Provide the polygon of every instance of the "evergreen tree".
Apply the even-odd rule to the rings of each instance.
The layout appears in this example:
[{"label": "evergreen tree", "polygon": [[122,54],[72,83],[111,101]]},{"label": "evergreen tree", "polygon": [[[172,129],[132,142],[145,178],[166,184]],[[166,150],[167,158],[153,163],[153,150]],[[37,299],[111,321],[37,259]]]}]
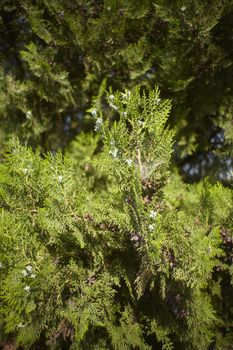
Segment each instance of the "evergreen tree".
[{"label": "evergreen tree", "polygon": [[[208,349],[210,344],[216,343],[216,349],[229,349],[232,343],[232,297],[232,265],[230,260],[232,256],[232,191],[219,185],[210,185],[206,182],[195,185],[185,185],[175,173],[168,173],[172,150],[173,134],[166,126],[171,106],[168,100],[161,100],[157,88],[148,94],[138,87],[134,90],[107,94],[108,108],[118,112],[117,120],[111,119],[100,107],[97,99],[91,110],[102,146],[101,150],[95,154],[98,136],[88,154],[82,136],[75,141],[63,157],[60,152],[43,155],[21,145],[17,140],[4,150],[0,167],[0,199],[1,203],[0,246],[0,325],[2,342],[14,336],[17,344],[25,349],[32,349],[36,347],[86,349],[188,349],[197,350]],[[221,331],[223,326],[227,331],[226,337]],[[76,148],[80,151],[74,157]]]},{"label": "evergreen tree", "polygon": [[[65,0],[3,0],[0,5],[0,137],[1,149],[0,172],[0,348],[6,349],[10,346],[21,349],[77,349],[120,350],[125,349],[230,350],[233,343],[233,267],[233,208],[232,181],[233,175],[232,148],[233,144],[232,119],[232,31],[233,9],[231,0],[200,1],[130,0]],[[200,180],[208,174],[209,179]]]}]

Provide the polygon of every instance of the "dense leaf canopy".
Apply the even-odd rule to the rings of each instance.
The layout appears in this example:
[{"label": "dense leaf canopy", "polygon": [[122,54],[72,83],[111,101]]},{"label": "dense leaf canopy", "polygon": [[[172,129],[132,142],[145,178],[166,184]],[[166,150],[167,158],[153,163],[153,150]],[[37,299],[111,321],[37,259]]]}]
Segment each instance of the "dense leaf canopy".
[{"label": "dense leaf canopy", "polygon": [[200,1],[130,0],[38,0],[2,0],[0,7],[0,296],[0,348],[9,349],[152,350],[231,350],[233,342],[233,194],[232,190],[233,170],[233,79],[233,5],[231,0]]}]

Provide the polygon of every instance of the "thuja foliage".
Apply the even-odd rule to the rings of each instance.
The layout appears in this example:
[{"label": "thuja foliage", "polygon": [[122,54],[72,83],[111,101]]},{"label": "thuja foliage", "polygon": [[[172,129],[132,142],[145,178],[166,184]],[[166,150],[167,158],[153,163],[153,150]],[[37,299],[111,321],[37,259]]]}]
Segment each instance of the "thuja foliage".
[{"label": "thuja foliage", "polygon": [[165,126],[171,109],[169,101],[161,100],[157,88],[148,94],[138,88],[134,90],[107,94],[108,108],[117,112],[117,121],[106,117],[106,112],[99,109],[98,103],[92,107],[96,138],[90,135],[90,152],[82,135],[68,148],[65,156],[58,152],[41,155],[15,141],[3,151],[0,167],[0,199],[1,205],[0,244],[0,335],[2,342],[15,339],[17,346],[28,349],[44,346],[50,349],[111,349],[115,350],[142,349],[182,349],[203,350],[215,342],[217,349],[228,349],[232,341],[232,263],[232,238],[230,234],[232,227],[232,191],[217,184],[213,186],[205,182],[195,186],[184,185],[176,174],[169,173],[169,165],[172,151],[173,133]]},{"label": "thuja foliage", "polygon": [[53,150],[65,145],[80,131],[90,130],[91,124],[87,111],[102,82],[116,89],[130,88],[139,82],[149,89],[157,84],[161,87],[163,95],[173,99],[173,111],[168,121],[176,130],[175,142],[177,162],[181,167],[185,160],[194,154],[199,155],[205,152],[218,152],[223,158],[232,152],[232,52],[232,21],[233,13],[232,0],[197,1],[137,0],[102,0],[98,1],[42,0],[36,1],[2,0],[0,10],[0,35],[1,39],[0,54],[0,83],[1,87],[0,130],[2,139],[8,139],[13,132],[33,147],[40,145],[44,150]]}]

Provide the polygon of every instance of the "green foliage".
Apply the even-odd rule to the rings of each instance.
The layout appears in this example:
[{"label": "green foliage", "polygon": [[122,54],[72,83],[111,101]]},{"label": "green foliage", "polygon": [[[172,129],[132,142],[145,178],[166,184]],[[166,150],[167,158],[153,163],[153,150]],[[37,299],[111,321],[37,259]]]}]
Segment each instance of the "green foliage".
[{"label": "green foliage", "polygon": [[[42,156],[16,141],[3,151],[0,166],[0,198],[1,208],[0,241],[0,324],[2,341],[12,335],[16,337],[17,345],[29,350],[46,343],[49,348],[61,348],[65,344],[72,349],[146,349],[161,348],[165,350],[177,349],[204,350],[214,341],[227,343],[231,336],[221,340],[221,327],[225,323],[232,335],[231,309],[224,315],[222,311],[231,303],[230,280],[231,273],[229,235],[232,228],[232,191],[219,185],[213,186],[206,182],[193,186],[184,185],[178,176],[169,172],[170,160],[172,152],[173,134],[166,126],[170,110],[170,101],[160,99],[158,88],[148,93],[137,87],[130,91],[107,93],[107,106],[101,110],[97,98],[91,110],[95,121],[95,130],[99,136],[80,134],[67,150],[65,158],[59,151]],[[115,118],[111,118],[110,110],[114,110]]]},{"label": "green foliage", "polygon": [[[175,130],[176,159],[179,166],[193,155],[208,152],[218,153],[219,158],[230,155],[232,147],[232,49],[232,19],[233,9],[231,0],[199,1],[191,2],[187,0],[127,1],[118,0],[86,1],[55,0],[51,1],[11,0],[4,0],[0,10],[0,34],[2,45],[0,49],[0,82],[1,86],[0,99],[0,138],[8,141],[12,134],[17,134],[22,142],[35,147],[39,146],[44,150],[52,150],[65,146],[81,131],[90,131],[91,125],[88,111],[93,100],[98,93],[99,87],[104,80],[107,86],[113,86],[114,90],[135,87],[139,82],[149,91],[156,83],[162,90],[163,96],[173,100],[173,109],[167,123]],[[222,142],[213,141],[217,133],[222,133]],[[228,182],[233,179],[230,172]]]},{"label": "green foliage", "polygon": [[[0,11],[0,184],[0,348],[15,340],[19,349],[60,349],[65,348],[87,350],[155,349],[203,350],[211,348],[228,350],[232,347],[233,331],[233,239],[232,235],[233,199],[231,186],[233,137],[232,126],[232,23],[233,9],[231,0],[201,1],[95,0],[38,0],[2,0]],[[186,185],[178,174],[180,170],[188,174],[188,181],[199,179],[209,173],[210,179],[194,185]],[[216,176],[212,162],[217,164]],[[222,181],[228,188],[218,183],[216,179]],[[159,92],[155,85],[161,87],[162,97]]]}]

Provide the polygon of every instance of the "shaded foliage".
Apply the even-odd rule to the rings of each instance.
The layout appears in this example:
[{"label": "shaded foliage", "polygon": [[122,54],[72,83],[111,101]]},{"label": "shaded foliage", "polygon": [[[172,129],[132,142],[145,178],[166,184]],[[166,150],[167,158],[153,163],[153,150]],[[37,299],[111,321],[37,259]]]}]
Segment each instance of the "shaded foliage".
[{"label": "shaded foliage", "polygon": [[[232,25],[232,1],[219,0],[212,3],[205,1],[155,1],[117,1],[113,0],[99,1],[40,1],[36,3],[29,0],[22,2],[4,0],[1,6],[1,49],[0,60],[2,69],[1,74],[1,131],[3,140],[13,133],[17,133],[21,140],[35,146],[40,145],[45,151],[66,145],[78,132],[91,130],[91,122],[88,112],[93,99],[97,96],[101,82],[116,89],[133,86],[139,82],[146,88],[153,88],[155,83],[159,85],[164,96],[173,99],[173,110],[168,122],[176,131],[176,160],[181,169],[187,162],[192,165],[192,159],[199,164],[192,173],[185,171],[191,180],[209,173],[208,164],[202,161],[209,153],[213,162],[219,168],[219,160],[224,162],[232,156]],[[212,170],[212,177],[225,181],[229,184],[232,180],[232,165],[214,175]]]}]

